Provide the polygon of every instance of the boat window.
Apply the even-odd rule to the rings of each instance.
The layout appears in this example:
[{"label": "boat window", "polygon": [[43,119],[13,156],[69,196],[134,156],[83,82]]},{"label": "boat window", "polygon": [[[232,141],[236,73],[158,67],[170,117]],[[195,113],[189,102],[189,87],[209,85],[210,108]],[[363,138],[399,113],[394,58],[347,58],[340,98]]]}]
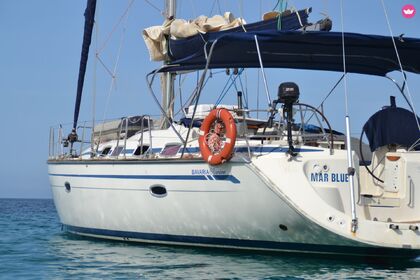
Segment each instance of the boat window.
[{"label": "boat window", "polygon": [[107,147],[103,149],[100,155],[103,156],[104,156],[108,155],[109,151],[110,153],[111,147]]},{"label": "boat window", "polygon": [[181,146],[181,144],[177,143],[175,144],[167,144],[161,152],[160,154],[163,156],[175,156],[178,152]]},{"label": "boat window", "polygon": [[123,146],[119,146],[115,148],[112,153],[111,156],[118,156],[121,152],[123,150]]},{"label": "boat window", "polygon": [[161,198],[166,196],[167,195],[167,191],[165,187],[165,186],[157,184],[150,187],[150,191],[153,196]]},{"label": "boat window", "polygon": [[142,146],[138,146],[134,153],[134,155],[139,156],[139,155],[143,155],[149,148],[149,146],[148,145],[144,145]]}]

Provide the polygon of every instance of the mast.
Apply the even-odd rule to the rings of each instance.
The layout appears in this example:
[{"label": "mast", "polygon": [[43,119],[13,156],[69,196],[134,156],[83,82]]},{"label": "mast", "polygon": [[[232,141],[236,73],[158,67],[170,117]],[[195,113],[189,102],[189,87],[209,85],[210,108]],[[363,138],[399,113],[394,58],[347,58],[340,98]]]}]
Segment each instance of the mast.
[{"label": "mast", "polygon": [[[162,106],[168,116],[171,120],[173,119],[174,107],[173,101],[174,99],[174,89],[175,73],[165,73],[161,75],[162,93]],[[165,0],[165,12],[164,16],[167,21],[174,19],[176,15],[176,0]],[[170,124],[166,121],[164,117],[162,117],[161,128],[168,128]]]}]

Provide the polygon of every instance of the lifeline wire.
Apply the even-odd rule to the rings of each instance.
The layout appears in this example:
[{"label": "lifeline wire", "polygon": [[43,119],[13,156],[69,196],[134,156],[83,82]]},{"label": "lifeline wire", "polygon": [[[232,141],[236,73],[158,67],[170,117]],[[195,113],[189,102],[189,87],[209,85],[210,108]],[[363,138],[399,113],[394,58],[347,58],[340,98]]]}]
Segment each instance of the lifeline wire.
[{"label": "lifeline wire", "polygon": [[388,27],[392,40],[394,48],[397,58],[401,71],[402,75],[404,81],[406,86],[410,104],[413,110],[414,115],[419,131],[420,129],[420,125],[414,105],[408,85],[404,72],[397,47],[395,41],[393,34],[388,16],[385,5],[383,0],[381,0],[382,5],[386,19]]}]

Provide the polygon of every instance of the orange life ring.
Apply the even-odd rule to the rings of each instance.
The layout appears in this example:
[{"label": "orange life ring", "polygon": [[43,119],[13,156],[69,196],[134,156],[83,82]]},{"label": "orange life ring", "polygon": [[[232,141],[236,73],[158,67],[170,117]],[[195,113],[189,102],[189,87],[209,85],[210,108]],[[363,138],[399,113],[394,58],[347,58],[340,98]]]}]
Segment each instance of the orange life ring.
[{"label": "orange life ring", "polygon": [[[199,145],[201,153],[205,161],[206,161],[211,165],[218,165],[227,161],[232,157],[237,133],[234,119],[228,110],[223,108],[216,109],[213,109],[204,120],[200,128]],[[221,136],[222,132],[224,132],[226,140],[222,142]],[[218,122],[214,122],[221,120],[223,126]]]}]

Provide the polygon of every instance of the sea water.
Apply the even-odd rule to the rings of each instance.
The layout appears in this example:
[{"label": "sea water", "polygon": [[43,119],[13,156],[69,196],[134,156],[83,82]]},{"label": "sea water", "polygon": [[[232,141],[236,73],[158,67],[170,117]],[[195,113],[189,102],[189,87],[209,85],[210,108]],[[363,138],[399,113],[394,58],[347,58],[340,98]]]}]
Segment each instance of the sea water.
[{"label": "sea water", "polygon": [[128,243],[79,237],[62,231],[60,223],[52,200],[0,199],[0,279],[108,279],[112,278],[125,279],[386,279],[420,279],[420,259],[396,262],[392,260],[384,261],[356,259],[347,259],[338,257],[328,258],[322,255],[270,254],[256,252],[150,245],[135,243]]}]

